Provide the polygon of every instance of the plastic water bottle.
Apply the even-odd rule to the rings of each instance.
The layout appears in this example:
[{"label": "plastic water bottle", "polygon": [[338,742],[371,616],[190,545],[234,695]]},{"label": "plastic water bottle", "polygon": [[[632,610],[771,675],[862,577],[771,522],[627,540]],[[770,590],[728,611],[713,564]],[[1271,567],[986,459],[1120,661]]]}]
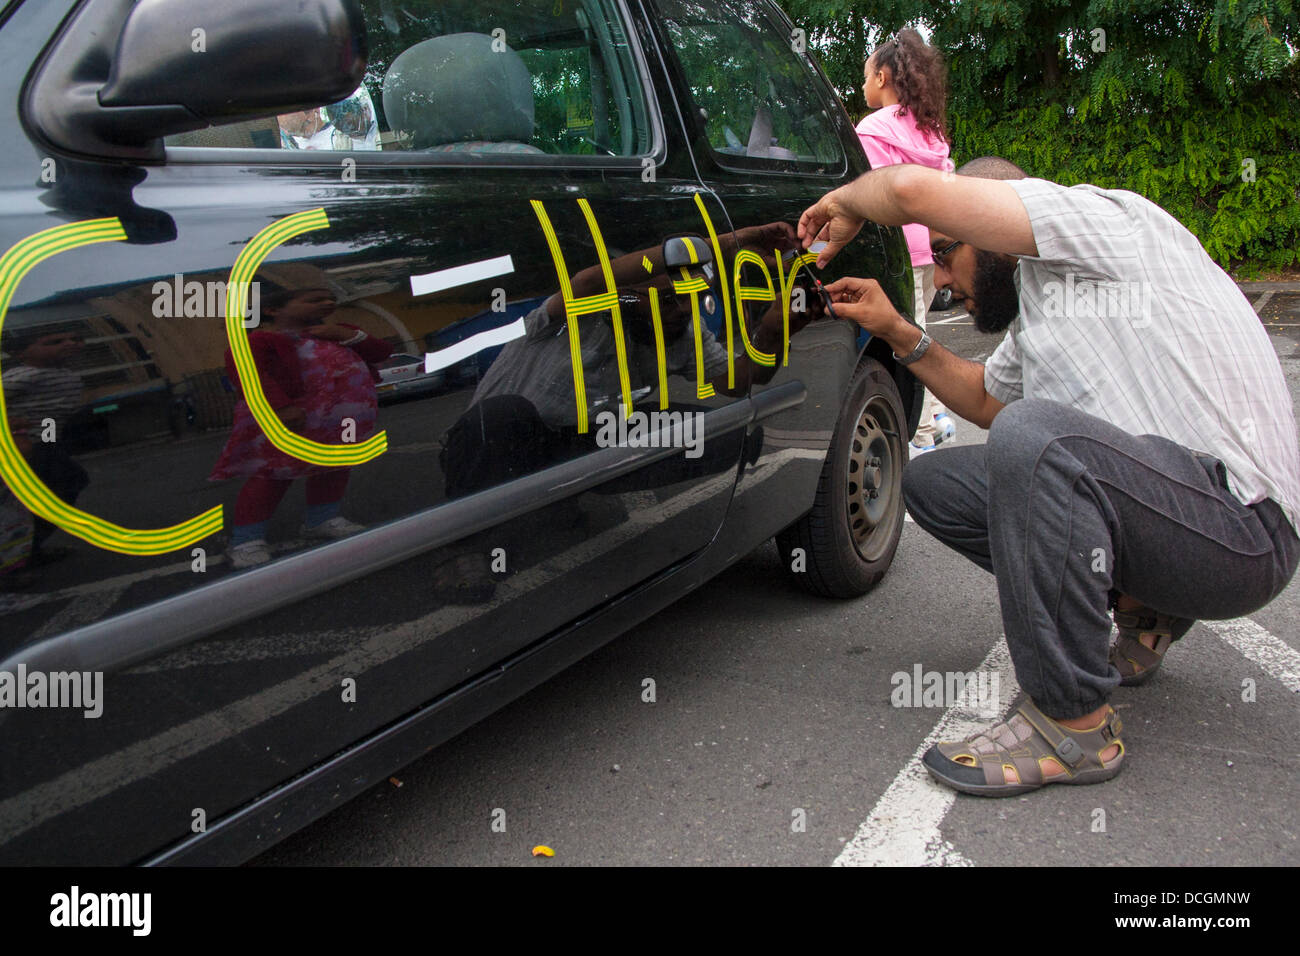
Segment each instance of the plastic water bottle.
[{"label": "plastic water bottle", "polygon": [[955,437],[956,431],[955,424],[946,411],[937,413],[933,419],[936,431],[935,443],[938,444],[942,442],[951,440]]}]

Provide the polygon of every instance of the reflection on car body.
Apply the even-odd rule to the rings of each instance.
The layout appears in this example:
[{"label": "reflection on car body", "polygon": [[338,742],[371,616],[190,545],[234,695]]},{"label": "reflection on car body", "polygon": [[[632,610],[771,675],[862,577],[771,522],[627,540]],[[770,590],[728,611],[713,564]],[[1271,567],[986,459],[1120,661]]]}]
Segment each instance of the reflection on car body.
[{"label": "reflection on car body", "polygon": [[443,370],[426,371],[424,356],[397,352],[379,366],[380,383],[377,387],[380,402],[391,401],[401,398],[435,393],[442,388],[447,377]]},{"label": "reflection on car body", "polygon": [[[0,517],[0,670],[102,672],[101,718],[62,709],[0,709],[0,861],[32,863],[231,862],[256,853],[675,600],[775,534],[793,581],[824,594],[859,595],[886,573],[900,534],[902,446],[919,413],[911,380],[884,348],[824,313],[792,229],[809,200],[865,168],[851,124],[815,65],[784,42],[791,25],[769,0],[575,0],[406,0],[306,0],[306,7],[241,0],[202,10],[209,49],[242,49],[243,58],[174,56],[198,1],[28,0],[0,24],[0,75],[14,94],[0,101],[15,155],[3,178],[2,244],[28,266],[10,273],[1,331],[6,423]],[[835,266],[879,280],[904,313],[912,300],[905,245],[898,230],[868,230]],[[700,447],[601,438],[602,416],[646,412],[698,415]],[[155,309],[157,284],[205,289],[198,312]],[[35,376],[30,339],[67,354]],[[474,262],[496,264],[464,281],[420,284]],[[862,434],[881,463],[864,476],[852,445]],[[60,530],[38,530],[29,506],[40,498]],[[256,281],[262,322],[238,314]],[[235,548],[260,539],[265,550],[234,562]],[[465,71],[429,68],[453,53]],[[221,282],[225,310],[206,299]]]}]

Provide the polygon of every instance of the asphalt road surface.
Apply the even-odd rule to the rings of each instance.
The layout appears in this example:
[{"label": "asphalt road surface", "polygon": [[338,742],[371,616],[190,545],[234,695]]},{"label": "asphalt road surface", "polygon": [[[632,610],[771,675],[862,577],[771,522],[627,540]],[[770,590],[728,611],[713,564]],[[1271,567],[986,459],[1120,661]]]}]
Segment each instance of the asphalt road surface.
[{"label": "asphalt road surface", "polygon": [[[1120,777],[1095,787],[1050,787],[1023,797],[993,800],[957,795],[932,783],[917,762],[931,739],[952,739],[988,722],[954,706],[892,707],[893,674],[924,670],[998,673],[1002,704],[1017,689],[1006,656],[992,578],[908,523],[888,578],[867,596],[847,603],[814,598],[787,584],[770,542],[698,591],[254,861],[254,865],[621,865],[710,864],[1185,865],[1278,866],[1300,863],[1300,804],[1294,790],[1300,766],[1300,582],[1246,620],[1198,624],[1170,653],[1159,675],[1145,687],[1118,689],[1112,701],[1124,719],[1128,759]],[[1260,309],[1295,399],[1300,386],[1300,296],[1274,295]],[[931,334],[961,355],[982,360],[997,342],[974,331],[963,312],[932,315]],[[982,443],[986,433],[960,420],[955,444]],[[643,701],[643,679],[655,680],[655,702]],[[532,847],[553,847],[554,858],[533,858]]]}]

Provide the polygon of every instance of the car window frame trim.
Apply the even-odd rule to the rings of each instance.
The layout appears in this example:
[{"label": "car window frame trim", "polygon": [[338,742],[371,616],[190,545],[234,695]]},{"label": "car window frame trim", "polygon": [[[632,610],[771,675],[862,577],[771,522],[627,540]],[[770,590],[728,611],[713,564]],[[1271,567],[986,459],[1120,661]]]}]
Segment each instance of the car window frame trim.
[{"label": "car window frame trim", "polygon": [[[722,173],[752,175],[762,177],[800,178],[833,181],[844,177],[849,172],[850,164],[846,147],[832,113],[836,103],[827,101],[825,89],[818,88],[816,92],[829,121],[840,151],[837,169],[826,171],[808,167],[817,165],[794,160],[756,157],[738,157],[756,163],[785,164],[786,168],[771,165],[761,166],[733,165],[722,160],[730,155],[717,152],[699,124],[698,108],[689,92],[689,82],[685,76],[680,57],[666,33],[655,0],[640,0],[646,20],[650,25],[657,43],[672,95],[679,101],[679,111],[693,155],[699,152],[694,144],[697,139],[704,143],[708,160]],[[793,28],[793,23],[779,5],[765,0],[756,0],[777,24],[784,23]],[[816,62],[806,53],[799,55],[816,79],[834,93],[834,87]]]}]

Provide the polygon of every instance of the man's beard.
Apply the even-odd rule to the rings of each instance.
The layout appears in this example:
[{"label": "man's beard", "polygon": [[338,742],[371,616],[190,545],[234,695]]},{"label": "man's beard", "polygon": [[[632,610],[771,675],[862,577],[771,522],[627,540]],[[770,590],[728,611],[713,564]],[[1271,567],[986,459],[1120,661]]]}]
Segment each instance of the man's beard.
[{"label": "man's beard", "polygon": [[997,254],[977,249],[975,253],[976,268],[972,292],[976,310],[973,316],[975,326],[978,331],[989,334],[1002,332],[1015,320],[1019,312],[1019,294],[1013,277],[1018,261]]}]

